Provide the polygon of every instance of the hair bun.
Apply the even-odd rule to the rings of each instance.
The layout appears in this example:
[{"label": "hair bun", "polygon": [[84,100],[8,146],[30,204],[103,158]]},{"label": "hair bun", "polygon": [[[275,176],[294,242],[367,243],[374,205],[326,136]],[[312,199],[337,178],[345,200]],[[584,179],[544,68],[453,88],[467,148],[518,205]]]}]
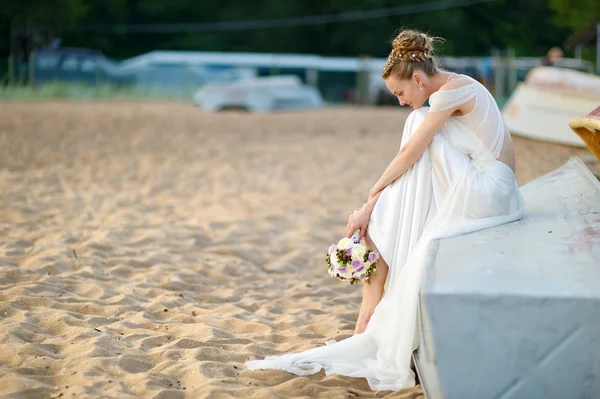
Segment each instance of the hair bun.
[{"label": "hair bun", "polygon": [[426,34],[416,30],[402,30],[394,39],[392,43],[392,52],[391,56],[400,60],[410,62],[422,62],[429,58],[431,58],[434,52],[434,42],[439,38],[431,37]]}]

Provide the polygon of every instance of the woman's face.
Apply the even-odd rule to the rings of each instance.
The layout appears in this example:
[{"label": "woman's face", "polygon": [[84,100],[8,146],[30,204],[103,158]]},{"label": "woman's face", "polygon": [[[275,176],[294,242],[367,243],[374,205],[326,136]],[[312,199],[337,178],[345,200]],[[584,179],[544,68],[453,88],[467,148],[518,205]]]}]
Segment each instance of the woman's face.
[{"label": "woman's face", "polygon": [[389,91],[392,93],[398,98],[400,105],[406,105],[410,106],[414,109],[418,109],[423,105],[427,98],[426,94],[426,90],[421,91],[419,88],[419,84],[423,85],[420,75],[414,74],[411,79],[405,79],[403,80],[394,75],[387,76],[389,77],[384,80]]}]

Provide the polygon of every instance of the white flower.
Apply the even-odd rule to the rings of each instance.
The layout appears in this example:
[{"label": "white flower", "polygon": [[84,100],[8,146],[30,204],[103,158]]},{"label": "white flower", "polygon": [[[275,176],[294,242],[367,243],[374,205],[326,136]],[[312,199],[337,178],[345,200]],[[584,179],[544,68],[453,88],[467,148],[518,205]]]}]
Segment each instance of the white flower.
[{"label": "white flower", "polygon": [[338,243],[338,249],[345,249],[352,248],[352,247],[354,244],[351,239],[344,237],[346,238],[342,238]]},{"label": "white flower", "polygon": [[337,253],[336,255],[335,253],[330,256],[330,262],[333,268],[336,269],[340,267],[337,257]]},{"label": "white flower", "polygon": [[363,260],[366,253],[367,249],[364,245],[360,244],[355,244],[352,250],[352,258],[354,259],[358,259]]}]

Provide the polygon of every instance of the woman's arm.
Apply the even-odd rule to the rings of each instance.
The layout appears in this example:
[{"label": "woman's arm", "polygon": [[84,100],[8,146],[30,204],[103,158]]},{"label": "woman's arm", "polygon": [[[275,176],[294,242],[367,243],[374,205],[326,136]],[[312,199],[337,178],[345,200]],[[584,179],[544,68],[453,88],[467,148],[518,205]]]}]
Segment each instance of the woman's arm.
[{"label": "woman's arm", "polygon": [[414,134],[404,146],[403,146],[392,160],[380,178],[369,192],[369,200],[398,178],[417,162],[431,142],[434,136],[441,128],[450,116],[455,112],[457,108],[454,108],[437,112],[428,112],[423,123],[419,126]]},{"label": "woman's arm", "polygon": [[382,191],[380,191],[377,193],[364,204],[363,207],[366,213],[370,216],[374,208],[377,201],[380,196]]}]

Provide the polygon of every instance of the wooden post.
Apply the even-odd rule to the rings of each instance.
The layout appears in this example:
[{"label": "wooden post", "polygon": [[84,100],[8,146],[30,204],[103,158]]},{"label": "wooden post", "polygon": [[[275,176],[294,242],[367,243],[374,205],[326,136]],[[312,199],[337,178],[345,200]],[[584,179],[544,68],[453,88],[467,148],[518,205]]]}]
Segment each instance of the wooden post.
[{"label": "wooden post", "polygon": [[356,99],[358,104],[363,105],[367,105],[369,102],[369,75],[368,60],[370,57],[364,55],[360,55],[358,62],[357,80],[356,93]]},{"label": "wooden post", "polygon": [[496,48],[492,48],[492,55],[494,75],[494,96],[497,101],[501,100],[504,94],[503,86],[504,80],[504,68],[500,54],[500,50]]},{"label": "wooden post", "polygon": [[510,90],[509,96],[516,89],[518,77],[517,75],[517,71],[515,59],[516,57],[514,48],[510,47],[507,52],[508,59],[509,75],[509,92]]},{"label": "wooden post", "polygon": [[28,78],[29,82],[27,83],[31,86],[34,86],[35,80],[35,61],[36,57],[35,50],[34,50],[30,53],[29,57],[28,70]]},{"label": "wooden post", "polygon": [[596,73],[600,75],[600,22],[598,22],[597,25],[596,45]]},{"label": "wooden post", "polygon": [[101,72],[99,59],[100,61],[100,57],[97,53],[95,59],[95,93],[97,98],[99,95],[100,71]]},{"label": "wooden post", "polygon": [[15,79],[14,72],[14,57],[12,53],[10,53],[8,59],[8,82],[10,86],[14,85],[14,77]]},{"label": "wooden post", "polygon": [[307,85],[317,88],[318,84],[318,70],[315,68],[311,68],[306,70],[305,75]]},{"label": "wooden post", "polygon": [[8,64],[8,70],[9,84],[14,86],[15,80],[15,72],[14,67],[15,55],[14,57],[15,49],[14,39],[15,31],[14,22],[11,18],[10,23],[10,38]]},{"label": "wooden post", "polygon": [[278,58],[277,57],[273,57],[271,60],[271,62],[269,74],[272,76],[276,75],[280,75],[280,70],[279,65],[280,67],[280,62]]}]

